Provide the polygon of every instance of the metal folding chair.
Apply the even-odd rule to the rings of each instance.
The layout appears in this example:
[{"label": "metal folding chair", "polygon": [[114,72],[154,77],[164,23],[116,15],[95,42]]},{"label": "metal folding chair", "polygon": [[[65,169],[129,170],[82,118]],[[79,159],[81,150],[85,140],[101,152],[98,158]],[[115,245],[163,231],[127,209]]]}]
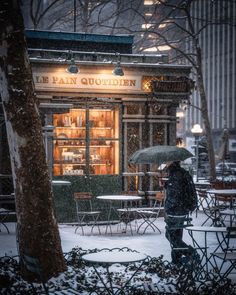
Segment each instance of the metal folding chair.
[{"label": "metal folding chair", "polygon": [[142,234],[144,234],[149,227],[155,232],[156,230],[160,232],[158,233],[161,233],[160,229],[156,226],[155,222],[160,215],[161,210],[164,210],[164,205],[163,207],[164,201],[164,192],[162,191],[156,193],[155,200],[153,206],[148,208],[138,208],[136,212],[137,212],[138,217],[142,219],[143,220],[139,226],[138,227],[137,231],[139,234],[142,228],[143,228]]},{"label": "metal folding chair", "polygon": [[225,224],[229,224],[229,226],[233,226],[233,222],[236,226],[236,208],[231,208],[233,209],[227,208],[223,210],[220,210],[220,215],[222,224],[225,226]]},{"label": "metal folding chair", "polygon": [[80,226],[83,236],[84,234],[84,226],[86,225],[91,226],[91,233],[92,233],[95,226],[97,226],[100,235],[100,228],[98,222],[99,217],[101,213],[101,211],[99,211],[93,210],[92,201],[92,193],[88,192],[78,192],[74,193],[74,198],[76,205],[77,223],[78,221],[77,226],[75,230],[75,234]]},{"label": "metal folding chair", "polygon": [[211,225],[219,225],[221,224],[220,219],[219,210],[218,206],[215,205],[215,202],[213,198],[210,194],[208,194],[207,190],[203,189],[197,189],[198,199],[198,210],[202,210],[203,212],[206,216],[206,218],[202,224],[201,223],[202,226],[206,224],[208,220],[211,221]]}]

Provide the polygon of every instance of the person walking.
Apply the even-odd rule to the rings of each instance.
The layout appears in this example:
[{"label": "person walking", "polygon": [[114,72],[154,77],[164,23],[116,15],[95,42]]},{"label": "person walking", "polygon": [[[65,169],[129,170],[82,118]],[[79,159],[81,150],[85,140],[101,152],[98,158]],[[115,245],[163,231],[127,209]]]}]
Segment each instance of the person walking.
[{"label": "person walking", "polygon": [[183,230],[185,221],[189,220],[189,214],[197,208],[197,196],[194,184],[191,175],[184,169],[180,165],[180,161],[176,161],[168,164],[167,166],[168,180],[165,184],[166,196],[164,207],[165,209],[166,237],[170,243],[171,247],[171,253],[172,263],[180,265],[183,263],[183,259],[187,259],[194,255],[193,254],[197,255],[195,249],[183,241]]}]

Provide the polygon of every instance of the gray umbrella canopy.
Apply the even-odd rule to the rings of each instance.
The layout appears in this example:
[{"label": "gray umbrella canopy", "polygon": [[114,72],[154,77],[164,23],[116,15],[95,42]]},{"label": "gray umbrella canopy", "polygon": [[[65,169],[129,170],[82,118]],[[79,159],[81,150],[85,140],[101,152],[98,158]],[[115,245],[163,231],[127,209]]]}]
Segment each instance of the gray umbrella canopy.
[{"label": "gray umbrella canopy", "polygon": [[129,162],[135,164],[157,164],[159,165],[166,162],[175,161],[183,161],[188,158],[193,157],[193,154],[186,149],[181,147],[164,145],[158,145],[160,146],[155,146],[143,149],[138,150],[130,157]]}]

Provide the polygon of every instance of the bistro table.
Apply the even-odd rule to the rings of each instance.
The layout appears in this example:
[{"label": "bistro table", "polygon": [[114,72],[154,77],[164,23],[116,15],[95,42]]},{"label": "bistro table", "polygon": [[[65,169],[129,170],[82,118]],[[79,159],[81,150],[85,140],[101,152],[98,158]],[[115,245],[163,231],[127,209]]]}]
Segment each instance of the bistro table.
[{"label": "bistro table", "polygon": [[[141,268],[143,264],[148,258],[148,256],[144,254],[138,252],[127,248],[116,248],[112,249],[103,249],[98,252],[86,254],[82,256],[82,260],[92,265],[96,273],[102,284],[104,289],[106,290],[108,294],[114,294],[118,295],[121,294],[126,295],[126,288],[129,284],[132,279]],[[125,265],[137,263],[138,261],[140,264],[135,266],[137,267],[128,279],[121,285],[115,285],[112,279],[112,272],[109,271],[109,267],[113,264],[120,264]],[[106,275],[104,279],[97,268],[99,266],[104,266],[106,270]],[[106,277],[108,278],[107,283],[105,280]]]},{"label": "bistro table", "polygon": [[[113,213],[118,216],[118,212],[115,206],[114,205],[115,202],[120,202],[121,204],[125,202],[125,203],[130,202],[137,202],[143,199],[139,196],[127,195],[103,195],[101,196],[97,196],[97,199],[109,202],[109,205],[107,217],[107,221],[106,232],[104,233],[108,233],[107,232],[108,227],[110,227],[110,232],[112,235],[111,223],[112,225],[112,219],[111,221],[112,213]],[[127,212],[128,215],[129,213],[129,209],[127,205],[125,208]],[[132,233],[132,228],[131,231]]]},{"label": "bistro table", "polygon": [[[189,226],[185,228],[188,232],[192,239],[193,245],[196,249],[199,249],[202,255],[201,259],[202,267],[202,268],[205,272],[206,276],[208,276],[209,268],[209,263],[214,269],[215,265],[213,260],[212,262],[213,255],[211,254],[214,253],[220,248],[222,248],[222,246],[225,241],[225,236],[227,232],[227,228],[225,227],[205,226]],[[215,247],[211,252],[211,253],[208,252],[209,246],[208,241],[209,243],[209,236],[207,235],[211,233],[215,233],[217,241],[217,245]],[[204,245],[200,245],[199,239],[194,235],[194,232],[200,232],[204,234]]]}]

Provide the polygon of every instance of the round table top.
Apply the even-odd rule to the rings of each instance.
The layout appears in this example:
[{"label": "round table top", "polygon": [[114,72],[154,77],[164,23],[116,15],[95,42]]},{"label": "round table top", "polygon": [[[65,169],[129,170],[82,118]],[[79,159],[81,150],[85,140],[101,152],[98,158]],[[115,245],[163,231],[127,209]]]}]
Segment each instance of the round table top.
[{"label": "round table top", "polygon": [[53,186],[70,185],[71,185],[71,182],[70,181],[58,180],[52,180],[52,182],[51,182]]},{"label": "round table top", "polygon": [[189,226],[184,229],[192,231],[205,232],[227,232],[227,228],[226,227],[222,227],[208,226]]},{"label": "round table top", "polygon": [[97,199],[105,200],[118,201],[133,201],[140,200],[143,198],[139,196],[127,195],[101,195],[103,196],[98,196]]},{"label": "round table top", "polygon": [[236,189],[218,189],[220,190],[216,189],[213,189],[209,190],[206,192],[214,194],[227,195],[236,195]]},{"label": "round table top", "polygon": [[138,262],[145,260],[147,257],[147,255],[137,252],[120,251],[116,250],[111,250],[113,251],[102,251],[95,253],[91,253],[83,255],[82,258],[85,261],[93,263],[108,264],[120,263],[121,264],[131,263]]}]

